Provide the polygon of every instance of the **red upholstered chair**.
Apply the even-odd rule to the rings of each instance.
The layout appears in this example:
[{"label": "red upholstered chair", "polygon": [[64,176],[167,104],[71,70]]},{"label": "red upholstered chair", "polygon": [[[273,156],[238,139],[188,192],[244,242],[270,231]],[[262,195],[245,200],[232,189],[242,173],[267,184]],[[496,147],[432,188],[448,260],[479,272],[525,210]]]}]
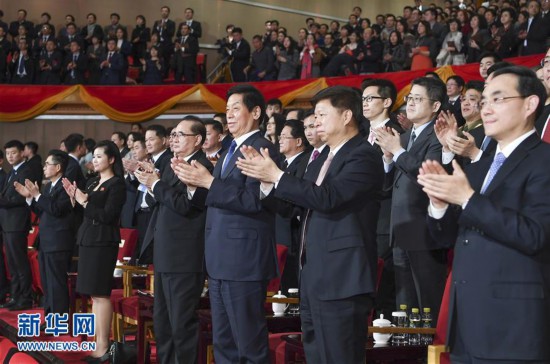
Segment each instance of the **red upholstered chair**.
[{"label": "red upholstered chair", "polygon": [[25,364],[39,364],[39,361],[35,360],[34,358],[27,354],[22,352],[17,352],[10,358],[10,363]]},{"label": "red upholstered chair", "polygon": [[271,280],[268,284],[267,291],[267,296],[271,296],[277,292],[280,288],[280,281],[283,274],[284,268],[285,267],[288,250],[288,247],[277,243],[276,249],[277,247],[277,258],[279,270],[279,275]]},{"label": "red upholstered chair", "polygon": [[31,269],[32,285],[34,291],[41,295],[44,293],[42,286],[40,274],[39,264],[38,257],[38,252],[34,249],[28,249],[28,257]]},{"label": "red upholstered chair", "polygon": [[121,241],[119,245],[119,249],[117,259],[122,262],[124,257],[131,257],[133,254],[137,244],[138,238],[138,232],[136,229],[132,229],[120,228]]},{"label": "red upholstered chair", "polygon": [[204,83],[206,79],[207,55],[203,53],[199,53],[197,54],[196,63],[196,83]]},{"label": "red upholstered chair", "polygon": [[436,328],[436,333],[434,336],[433,345],[428,346],[428,364],[445,364],[450,363],[448,348],[445,346],[448,323],[449,309],[450,293],[452,281],[452,273],[448,275],[445,290],[443,296]]},{"label": "red upholstered chair", "polygon": [[5,359],[9,356],[13,355],[13,353],[17,351],[17,348],[15,344],[6,338],[0,338],[0,363],[4,363]]}]

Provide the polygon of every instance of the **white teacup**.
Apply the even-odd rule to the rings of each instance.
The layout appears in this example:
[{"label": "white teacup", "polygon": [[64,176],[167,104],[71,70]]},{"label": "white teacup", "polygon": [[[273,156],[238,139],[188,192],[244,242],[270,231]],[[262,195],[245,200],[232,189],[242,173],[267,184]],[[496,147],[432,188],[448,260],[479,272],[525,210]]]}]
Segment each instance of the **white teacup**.
[{"label": "white teacup", "polygon": [[[273,302],[272,305],[272,309],[274,313],[274,316],[282,316],[286,313],[285,312],[289,305],[284,303]],[[287,298],[285,295],[281,294],[281,291],[278,291],[278,294],[274,295],[273,298]]]},{"label": "white teacup", "polygon": [[[388,333],[378,333],[374,332],[373,335],[374,342],[377,344],[383,344],[388,343],[391,338],[392,334]],[[383,314],[381,314],[379,319],[374,320],[373,322],[373,326],[376,327],[389,327],[393,326],[389,320],[385,319]]]}]

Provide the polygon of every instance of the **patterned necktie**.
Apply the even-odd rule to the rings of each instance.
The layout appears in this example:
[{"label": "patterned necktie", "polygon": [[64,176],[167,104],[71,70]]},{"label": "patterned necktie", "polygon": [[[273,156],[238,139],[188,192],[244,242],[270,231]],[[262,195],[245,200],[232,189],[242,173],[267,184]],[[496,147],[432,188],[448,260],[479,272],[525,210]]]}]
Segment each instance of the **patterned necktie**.
[{"label": "patterned necktie", "polygon": [[415,132],[414,128],[411,134],[411,136],[407,149],[408,152],[411,149],[414,142],[417,136],[416,136]]},{"label": "patterned necktie", "polygon": [[319,173],[318,177],[316,181],[316,185],[320,186],[324,179],[326,175],[334,156],[335,155],[331,152],[330,152],[327,157]]},{"label": "patterned necktie", "polygon": [[24,58],[23,56],[20,56],[19,60],[19,64],[17,74],[19,75],[23,75],[25,73]]},{"label": "patterned necktie", "polygon": [[498,171],[506,160],[506,158],[503,153],[499,152],[495,157],[489,169],[487,176],[486,181],[482,187],[481,192],[481,194],[484,194],[490,184]]},{"label": "patterned necktie", "polygon": [[235,151],[237,145],[235,140],[233,140],[228,151],[228,152],[225,157],[222,167],[222,175],[223,175],[229,162],[233,155]]},{"label": "patterned necktie", "polygon": [[550,114],[548,118],[546,121],[545,126],[542,137],[542,140],[547,143],[550,143],[550,124],[549,126],[550,118]]},{"label": "patterned necktie", "polygon": [[16,174],[16,172],[13,168],[10,172],[10,174],[9,174],[7,182],[9,183],[15,176]]},{"label": "patterned necktie", "polygon": [[368,142],[372,145],[376,144],[375,143],[376,135],[373,128],[371,128],[370,131],[368,138]]},{"label": "patterned necktie", "polygon": [[313,161],[317,159],[319,157],[320,153],[318,150],[314,150],[314,151],[312,155],[311,161]]},{"label": "patterned necktie", "polygon": [[283,171],[287,169],[288,167],[288,160],[285,159],[285,161],[283,161],[282,166]]}]

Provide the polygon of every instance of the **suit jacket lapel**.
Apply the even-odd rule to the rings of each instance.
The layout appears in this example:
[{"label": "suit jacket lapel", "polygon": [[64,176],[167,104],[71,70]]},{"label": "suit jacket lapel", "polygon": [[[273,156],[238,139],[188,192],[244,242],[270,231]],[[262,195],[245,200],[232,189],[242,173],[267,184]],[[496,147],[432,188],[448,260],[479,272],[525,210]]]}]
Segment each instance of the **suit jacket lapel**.
[{"label": "suit jacket lapel", "polygon": [[237,148],[232,156],[226,165],[225,171],[224,172],[222,176],[223,180],[225,178],[232,173],[233,169],[236,168],[236,164],[235,164],[238,158],[243,156],[241,152],[240,151],[240,147],[244,145],[251,146],[255,140],[261,135],[260,132],[257,132],[253,134],[248,138],[239,146]]},{"label": "suit jacket lapel", "polygon": [[[429,122],[427,126],[425,128],[416,138],[410,149],[410,152],[413,153],[422,148],[425,143],[429,140],[429,136],[434,132],[433,127],[433,122]],[[408,135],[407,143],[409,142],[411,131]],[[408,147],[405,144],[404,148]]]},{"label": "suit jacket lapel", "polygon": [[506,178],[520,163],[528,154],[530,150],[541,142],[536,133],[529,137],[518,146],[506,160],[496,174],[491,182],[487,187],[484,194],[488,195],[500,185]]},{"label": "suit jacket lapel", "polygon": [[362,137],[358,134],[344,144],[334,157],[330,165],[324,180],[326,180],[331,176],[337,174],[345,160],[350,151],[359,145],[362,141]]}]

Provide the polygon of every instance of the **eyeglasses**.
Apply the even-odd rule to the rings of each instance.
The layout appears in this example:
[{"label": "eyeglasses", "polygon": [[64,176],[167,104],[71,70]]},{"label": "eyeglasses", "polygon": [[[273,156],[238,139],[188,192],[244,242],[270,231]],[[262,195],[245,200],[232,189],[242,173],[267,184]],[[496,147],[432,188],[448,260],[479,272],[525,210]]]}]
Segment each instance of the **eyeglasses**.
[{"label": "eyeglasses", "polygon": [[58,163],[54,163],[44,162],[44,166],[52,166],[60,164]]},{"label": "eyeglasses", "polygon": [[362,97],[362,101],[365,102],[369,103],[373,101],[375,99],[385,99],[384,97],[376,96],[368,95],[370,96],[366,96]]},{"label": "eyeglasses", "polygon": [[540,62],[540,66],[544,68],[546,68],[550,67],[550,57],[547,57],[543,58]]},{"label": "eyeglasses", "polygon": [[280,134],[279,139],[283,140],[298,139],[296,138],[291,136],[281,135]]},{"label": "eyeglasses", "polygon": [[503,104],[506,100],[520,98],[525,98],[528,96],[519,95],[517,96],[501,97],[497,97],[493,98],[489,101],[490,100],[482,100],[480,103],[480,108],[482,109],[488,106],[494,107],[494,106]]},{"label": "eyeglasses", "polygon": [[174,132],[170,134],[171,139],[172,138],[181,137],[193,136],[195,136],[198,134],[188,134],[181,132]]},{"label": "eyeglasses", "polygon": [[[404,96],[404,100],[407,104],[408,103],[412,101],[414,104],[418,104],[422,103],[425,98],[424,98],[420,96],[416,96],[406,95],[408,96]],[[436,102],[437,100],[426,98],[428,100]]]}]

